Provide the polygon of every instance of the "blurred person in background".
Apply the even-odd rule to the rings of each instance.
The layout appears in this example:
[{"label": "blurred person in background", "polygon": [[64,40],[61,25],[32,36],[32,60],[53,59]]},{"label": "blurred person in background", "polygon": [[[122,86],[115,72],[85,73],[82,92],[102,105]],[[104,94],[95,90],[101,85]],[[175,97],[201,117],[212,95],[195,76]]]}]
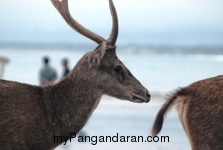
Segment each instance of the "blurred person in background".
[{"label": "blurred person in background", "polygon": [[57,80],[57,74],[55,70],[51,67],[50,67],[49,63],[49,59],[46,55],[43,59],[43,65],[44,65],[43,67],[40,71],[40,85],[43,86],[47,85],[52,84]]},{"label": "blurred person in background", "polygon": [[66,58],[65,57],[62,61],[62,65],[64,69],[63,76],[64,78],[70,71],[70,69],[68,67],[68,59]]}]

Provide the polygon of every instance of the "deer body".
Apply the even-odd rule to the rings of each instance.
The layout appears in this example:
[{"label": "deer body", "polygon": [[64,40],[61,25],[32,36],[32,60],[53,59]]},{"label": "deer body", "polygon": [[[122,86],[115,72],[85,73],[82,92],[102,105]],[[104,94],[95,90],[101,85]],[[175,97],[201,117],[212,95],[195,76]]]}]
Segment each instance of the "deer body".
[{"label": "deer body", "polygon": [[0,134],[1,138],[0,143],[0,148],[9,150],[12,149],[22,150],[39,149],[44,150],[53,149],[66,141],[56,142],[54,140],[54,136],[64,136],[69,137],[71,132],[77,134],[84,126],[98,105],[103,94],[105,94],[120,99],[138,103],[149,102],[150,96],[148,91],[131,73],[118,58],[116,55],[116,48],[115,44],[118,34],[118,23],[116,11],[112,1],[109,0],[110,8],[113,20],[113,24],[112,31],[108,40],[105,39],[85,28],[78,23],[70,15],[68,9],[68,0],[51,0],[54,5],[69,25],[80,33],[98,43],[98,45],[94,50],[87,53],[80,59],[68,75],[55,84],[41,87],[15,82],[12,81],[0,80]]},{"label": "deer body", "polygon": [[196,82],[184,88],[178,90],[170,96],[159,111],[155,120],[152,130],[152,135],[157,135],[162,128],[164,117],[171,108],[176,105],[177,107],[180,120],[190,142],[191,146],[193,150],[218,150],[223,149],[223,115],[223,76],[219,76],[210,78]]},{"label": "deer body", "polygon": [[[3,137],[0,142],[1,148],[6,149],[10,148],[14,149],[49,149],[53,148],[62,143],[56,143],[53,138],[55,136],[69,136],[70,133],[78,133],[87,121],[98,103],[102,95],[102,92],[98,90],[92,82],[76,78],[75,77],[71,83],[68,76],[60,83],[42,88],[20,83],[1,80],[0,91],[12,91],[5,93],[1,93],[0,97],[1,101],[1,110],[0,114],[1,118],[0,129],[1,127],[0,134]],[[22,144],[23,141],[27,143]],[[18,144],[18,147],[14,146]]]}]

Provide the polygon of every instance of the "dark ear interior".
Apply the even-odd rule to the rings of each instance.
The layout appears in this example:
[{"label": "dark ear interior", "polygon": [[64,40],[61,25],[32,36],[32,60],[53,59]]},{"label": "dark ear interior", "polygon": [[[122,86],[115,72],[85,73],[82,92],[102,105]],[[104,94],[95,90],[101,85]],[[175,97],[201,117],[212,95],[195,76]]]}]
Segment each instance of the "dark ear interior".
[{"label": "dark ear interior", "polygon": [[95,50],[94,50],[90,60],[91,66],[98,65],[99,65],[101,61],[103,58],[106,59],[108,59],[105,57],[109,57],[114,56],[116,57],[116,46],[110,46],[104,41],[99,45],[97,46]]},{"label": "dark ear interior", "polygon": [[114,47],[110,47],[105,50],[105,55],[112,56],[116,56],[116,46],[112,46]]}]

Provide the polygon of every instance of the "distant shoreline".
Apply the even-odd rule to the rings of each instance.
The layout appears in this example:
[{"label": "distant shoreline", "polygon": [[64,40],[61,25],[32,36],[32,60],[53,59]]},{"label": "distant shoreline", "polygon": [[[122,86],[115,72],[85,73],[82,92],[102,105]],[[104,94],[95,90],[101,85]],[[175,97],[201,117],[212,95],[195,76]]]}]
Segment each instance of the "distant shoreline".
[{"label": "distant shoreline", "polygon": [[[141,51],[150,53],[161,54],[185,54],[183,55],[190,54],[194,54],[215,55],[223,55],[223,45],[170,45],[162,44],[158,45],[152,44],[146,43],[148,44],[136,44],[130,43],[132,44],[118,44],[117,46],[120,50],[133,52],[137,51],[137,52],[141,50]],[[93,44],[79,43],[62,43],[50,42],[46,43],[38,42],[6,42],[0,41],[0,49],[21,49],[26,50],[24,49],[43,50],[49,49],[56,50],[73,50],[86,51],[96,46],[92,43]]]}]

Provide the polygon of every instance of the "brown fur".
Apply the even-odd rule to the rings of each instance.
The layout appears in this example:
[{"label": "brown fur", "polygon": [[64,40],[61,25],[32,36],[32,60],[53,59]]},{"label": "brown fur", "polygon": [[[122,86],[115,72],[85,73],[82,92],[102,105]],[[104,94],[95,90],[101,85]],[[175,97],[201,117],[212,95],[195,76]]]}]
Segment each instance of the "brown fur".
[{"label": "brown fur", "polygon": [[[2,149],[50,149],[54,148],[60,144],[53,141],[53,136],[69,136],[70,133],[78,133],[85,124],[96,107],[102,95],[105,94],[122,99],[126,99],[135,102],[148,102],[147,91],[122,63],[115,54],[115,49],[108,49],[102,58],[97,55],[95,57],[95,53],[102,53],[100,47],[92,52],[87,53],[77,64],[71,72],[57,84],[44,87],[39,87],[6,80],[0,80],[0,134],[1,136],[0,145]],[[122,68],[122,72],[117,73],[114,69],[116,65],[120,65]],[[131,93],[139,94],[139,99],[133,99]],[[99,64],[88,60],[100,59]]]},{"label": "brown fur", "polygon": [[184,88],[180,89],[173,94],[162,107],[158,113],[153,126],[152,131],[152,135],[157,135],[160,131],[162,127],[164,117],[167,112],[173,105],[179,105],[178,111],[182,124],[189,139],[192,149],[195,150],[201,149],[204,150],[218,150],[223,149],[223,143],[222,145],[223,137],[223,104],[223,76],[218,76],[216,77],[210,78],[196,82]]},{"label": "brown fur", "polygon": [[70,73],[64,78],[56,84],[42,87],[35,86],[11,81],[0,80],[0,149],[9,150],[17,149],[18,150],[44,150],[53,149],[63,142],[54,142],[54,136],[70,136],[70,133],[78,133],[84,126],[99,103],[102,96],[104,94],[121,99],[139,103],[145,102],[149,102],[150,98],[148,91],[131,73],[118,58],[115,51],[116,49],[115,44],[118,33],[118,28],[117,15],[113,4],[111,0],[109,0],[113,21],[113,29],[110,37],[107,41],[94,33],[90,32],[79,25],[77,23],[70,15],[68,9],[68,0],[51,0],[52,2],[65,19],[70,26],[75,29],[79,27],[77,31],[100,44],[98,46],[94,51],[89,52],[82,57]]}]

